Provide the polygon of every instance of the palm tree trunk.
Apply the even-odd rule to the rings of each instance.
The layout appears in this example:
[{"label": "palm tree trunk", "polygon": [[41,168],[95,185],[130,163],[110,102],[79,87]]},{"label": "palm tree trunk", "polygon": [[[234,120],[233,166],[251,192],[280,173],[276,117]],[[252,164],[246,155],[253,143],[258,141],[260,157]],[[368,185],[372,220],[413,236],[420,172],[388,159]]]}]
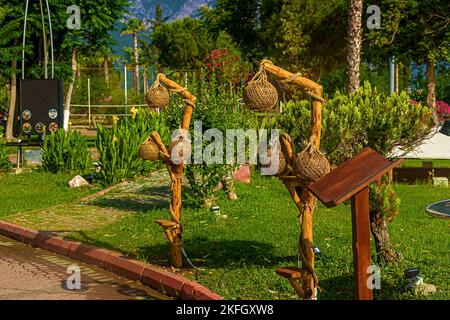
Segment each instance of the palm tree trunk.
[{"label": "palm tree trunk", "polygon": [[395,86],[394,90],[398,95],[399,93],[399,63],[396,63],[395,66]]},{"label": "palm tree trunk", "polygon": [[138,60],[139,62],[138,55],[138,49],[137,32],[135,32],[133,33],[134,51],[134,68],[135,66],[134,75],[134,89],[136,94],[139,94],[139,69]]},{"label": "palm tree trunk", "polygon": [[348,89],[350,93],[354,93],[359,87],[360,77],[360,60],[362,36],[362,22],[363,0],[350,0],[349,3],[348,29],[347,34],[347,67],[348,85]]},{"label": "palm tree trunk", "polygon": [[147,69],[146,66],[143,66],[143,80],[144,90],[144,94],[146,94],[148,86],[148,81],[147,77],[148,77],[147,73]]},{"label": "palm tree trunk", "polygon": [[6,133],[6,139],[10,141],[13,137],[13,128],[15,113],[16,102],[17,86],[17,72],[16,74],[17,60],[13,59],[11,63],[11,66],[13,71],[11,75],[10,92],[10,97],[9,110],[7,122]]},{"label": "palm tree trunk", "polygon": [[75,78],[77,68],[76,53],[76,47],[72,47],[72,69],[73,75],[72,75],[70,83],[69,83],[65,98],[64,113],[64,121],[63,126],[65,131],[68,131],[69,125],[70,112],[71,104],[71,100]]},{"label": "palm tree trunk", "polygon": [[426,63],[426,70],[427,92],[427,105],[433,110],[433,114],[436,120],[437,120],[436,104],[436,83],[435,68],[435,64],[434,60],[427,58]]}]

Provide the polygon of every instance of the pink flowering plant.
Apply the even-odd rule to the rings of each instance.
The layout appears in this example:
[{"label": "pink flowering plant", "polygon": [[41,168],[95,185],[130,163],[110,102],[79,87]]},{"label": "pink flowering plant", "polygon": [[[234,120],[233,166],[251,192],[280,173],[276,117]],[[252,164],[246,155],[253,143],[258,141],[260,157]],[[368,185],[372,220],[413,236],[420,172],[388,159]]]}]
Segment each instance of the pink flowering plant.
[{"label": "pink flowering plant", "polygon": [[231,91],[240,83],[241,79],[245,77],[248,72],[250,68],[248,63],[244,62],[241,58],[238,52],[228,50],[226,47],[222,49],[216,49],[211,52],[206,59],[205,63],[206,69],[209,75],[215,75],[217,79],[221,82],[225,82],[229,87]]},{"label": "pink flowering plant", "polygon": [[437,114],[439,119],[442,120],[450,119],[450,105],[446,102],[441,100],[437,100],[439,101],[436,101],[436,108]]}]

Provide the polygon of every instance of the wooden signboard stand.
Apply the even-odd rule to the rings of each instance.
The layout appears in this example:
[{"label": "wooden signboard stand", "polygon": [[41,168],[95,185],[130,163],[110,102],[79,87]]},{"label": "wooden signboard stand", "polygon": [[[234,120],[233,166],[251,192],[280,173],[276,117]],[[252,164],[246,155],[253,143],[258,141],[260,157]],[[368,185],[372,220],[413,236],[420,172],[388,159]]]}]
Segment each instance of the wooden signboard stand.
[{"label": "wooden signboard stand", "polygon": [[315,182],[305,186],[309,190],[327,207],[333,207],[338,205],[350,198],[351,202],[352,220],[352,235],[354,270],[354,295],[355,299],[364,300],[372,300],[372,291],[367,284],[370,274],[367,269],[371,264],[370,229],[369,214],[369,199],[368,186],[379,179],[390,170],[397,166],[403,159],[392,162],[387,160],[370,148],[366,148],[359,154],[345,162],[334,170]]}]

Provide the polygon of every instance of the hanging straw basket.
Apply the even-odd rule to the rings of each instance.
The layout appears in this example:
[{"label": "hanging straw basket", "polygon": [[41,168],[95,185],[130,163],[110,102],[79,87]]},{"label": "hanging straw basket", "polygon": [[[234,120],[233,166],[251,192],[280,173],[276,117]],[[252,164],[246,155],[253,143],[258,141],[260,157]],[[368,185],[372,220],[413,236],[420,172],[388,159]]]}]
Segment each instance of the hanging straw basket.
[{"label": "hanging straw basket", "polygon": [[[278,176],[279,176],[283,174],[286,168],[287,163],[283,153],[279,147],[278,150],[278,169],[276,173],[273,175]],[[269,159],[272,155],[272,149],[269,149],[266,154]],[[264,168],[268,168],[271,166],[271,162],[267,163],[269,164],[262,164],[261,167]]]},{"label": "hanging straw basket", "polygon": [[160,109],[166,108],[169,104],[169,94],[167,90],[164,86],[163,87],[157,79],[154,84],[149,88],[148,89],[145,98],[149,108],[162,108]]},{"label": "hanging straw basket", "polygon": [[294,166],[293,171],[296,176],[301,179],[311,182],[315,181],[330,172],[330,165],[327,159],[324,154],[319,151],[313,144],[308,144],[302,152],[298,154],[294,162]]},{"label": "hanging straw basket", "polygon": [[146,160],[154,161],[158,159],[159,155],[159,150],[156,144],[152,141],[150,137],[149,136],[144,143],[140,145],[139,150],[139,155],[141,159]]},{"label": "hanging straw basket", "polygon": [[253,78],[244,89],[243,96],[244,103],[252,110],[259,111],[269,111],[273,109],[276,105],[278,101],[278,93],[275,87],[268,81],[267,76],[264,70],[260,70]]}]

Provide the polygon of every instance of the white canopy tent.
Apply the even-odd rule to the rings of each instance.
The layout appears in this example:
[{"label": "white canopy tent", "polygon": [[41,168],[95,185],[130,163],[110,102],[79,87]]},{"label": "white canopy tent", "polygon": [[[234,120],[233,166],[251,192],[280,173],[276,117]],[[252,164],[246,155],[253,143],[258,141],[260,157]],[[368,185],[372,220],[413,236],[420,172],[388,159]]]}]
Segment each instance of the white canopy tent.
[{"label": "white canopy tent", "polygon": [[[437,133],[427,140],[415,150],[405,155],[404,158],[427,159],[450,159],[450,137],[444,134],[439,132],[441,128],[437,129]],[[401,152],[397,151],[394,151],[394,154],[401,155]]]}]

